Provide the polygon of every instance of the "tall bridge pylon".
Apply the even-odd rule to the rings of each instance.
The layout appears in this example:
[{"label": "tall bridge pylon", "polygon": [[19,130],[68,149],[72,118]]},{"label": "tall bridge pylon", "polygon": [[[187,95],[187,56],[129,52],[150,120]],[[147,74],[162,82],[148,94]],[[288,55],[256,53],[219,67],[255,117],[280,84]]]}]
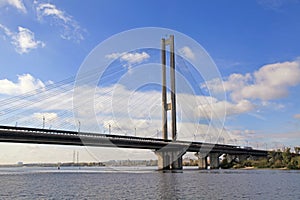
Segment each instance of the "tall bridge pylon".
[{"label": "tall bridge pylon", "polygon": [[[161,41],[161,49],[162,71],[162,135],[164,140],[168,140],[168,123],[167,114],[168,110],[171,110],[171,116],[172,122],[171,120],[172,134],[172,140],[175,141],[177,137],[176,116],[176,101],[175,80],[175,64],[174,43],[174,35],[169,35],[171,36],[167,39],[163,38]],[[166,70],[166,46],[169,45],[170,47],[170,79],[171,99],[171,103],[167,103],[167,91]]]},{"label": "tall bridge pylon", "polygon": [[[168,118],[167,120],[168,111],[171,110],[171,121],[172,141],[176,141],[177,137],[176,116],[176,101],[175,78],[175,65],[174,42],[174,35],[170,35],[170,37],[166,39],[164,38],[161,39],[161,50],[162,72],[162,136],[164,140],[168,140]],[[165,147],[165,148],[158,150],[155,152],[158,157],[158,168],[161,170],[182,170],[182,156],[186,153],[186,149],[176,148],[171,148]],[[170,85],[171,101],[172,102],[168,103],[167,94],[167,90],[166,55],[166,48],[168,45],[170,48],[169,52],[170,64]]]}]

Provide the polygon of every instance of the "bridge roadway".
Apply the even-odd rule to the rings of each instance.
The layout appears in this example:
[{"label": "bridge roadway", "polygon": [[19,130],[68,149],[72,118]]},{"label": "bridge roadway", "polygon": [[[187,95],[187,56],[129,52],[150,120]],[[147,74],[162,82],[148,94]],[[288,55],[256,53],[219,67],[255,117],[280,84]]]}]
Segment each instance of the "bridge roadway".
[{"label": "bridge roadway", "polygon": [[264,150],[241,148],[239,146],[220,144],[214,144],[199,142],[179,141],[175,141],[151,138],[147,138],[130,136],[126,136],[85,132],[82,132],[59,130],[21,127],[5,126],[0,126],[0,142],[23,143],[48,144],[63,145],[89,146],[108,147],[117,147],[126,148],[143,149],[158,150],[162,148],[172,150],[184,150],[188,152],[200,152],[207,152],[213,153],[241,155],[262,156],[267,156],[268,152]]}]

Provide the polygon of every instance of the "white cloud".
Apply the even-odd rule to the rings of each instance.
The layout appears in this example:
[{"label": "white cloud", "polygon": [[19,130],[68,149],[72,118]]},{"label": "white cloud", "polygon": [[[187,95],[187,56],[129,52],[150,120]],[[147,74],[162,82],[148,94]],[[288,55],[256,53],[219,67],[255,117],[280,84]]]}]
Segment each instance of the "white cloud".
[{"label": "white cloud", "polygon": [[6,79],[0,80],[0,99],[2,103],[0,109],[3,113],[0,117],[0,123],[11,125],[18,121],[18,126],[24,126],[41,127],[41,120],[36,120],[45,116],[46,125],[47,127],[72,129],[74,126],[72,107],[73,85],[69,84],[65,85],[51,85],[48,80],[47,84],[29,74],[18,76],[18,80],[15,82]]},{"label": "white cloud", "polygon": [[216,92],[221,92],[224,86],[226,92],[229,92],[232,100],[239,101],[245,99],[259,99],[265,101],[277,99],[282,98],[287,96],[289,87],[295,86],[300,83],[300,65],[298,61],[294,61],[292,62],[288,62],[278,63],[266,65],[262,67],[257,71],[252,74],[248,74],[244,75],[240,74],[234,74],[230,75],[228,79],[223,82],[223,86],[219,81],[213,80],[208,82],[206,87],[215,91]]},{"label": "white cloud", "polygon": [[128,65],[137,64],[142,62],[150,58],[150,55],[145,52],[138,53],[138,52],[129,53],[125,52],[127,53],[114,53],[104,56],[108,59],[115,59],[119,58],[121,60],[119,61],[124,61],[128,63]]},{"label": "white cloud", "polygon": [[66,12],[59,9],[53,4],[47,3],[42,3],[38,4],[37,2],[34,3],[39,5],[36,6],[37,16],[39,21],[46,20],[44,19],[49,19],[51,24],[62,27],[61,39],[62,38],[68,40],[73,40],[79,42],[79,41],[84,39],[84,38],[83,34],[84,30],[82,30],[77,21],[74,20],[72,16],[66,13]]},{"label": "white cloud", "polygon": [[[73,17],[64,11],[56,7],[56,5],[49,3],[41,3],[35,0],[32,6],[35,11],[37,19],[40,23],[45,22],[50,23],[51,26],[59,27],[60,37],[66,40],[72,40],[76,42],[79,42],[84,39],[84,35],[86,30],[82,29],[77,21],[73,19]],[[21,26],[18,27],[18,32],[15,33],[11,31],[6,27],[0,24],[0,30],[2,29],[4,31],[5,35],[11,37],[12,43],[16,46],[17,52],[21,54],[29,52],[32,48],[42,47],[46,44],[40,41],[36,41],[34,38],[34,33],[30,30]],[[24,5],[22,0],[0,0],[0,7],[8,5],[12,6],[16,8],[24,13],[28,13]],[[33,10],[28,10],[31,12]]]},{"label": "white cloud", "polygon": [[278,63],[266,65],[261,68],[257,71],[254,74],[256,82],[260,85],[264,84],[276,87],[279,86],[293,86],[297,85],[300,81],[300,67],[299,62],[293,61],[295,62],[288,62]]},{"label": "white cloud", "polygon": [[211,116],[219,117],[226,116],[237,115],[239,114],[246,113],[255,109],[255,105],[250,102],[251,101],[246,100],[242,100],[236,103],[236,104],[228,102],[229,101],[219,101],[216,99],[215,98],[211,104],[208,100],[207,102],[198,106],[200,113],[202,116],[200,117],[206,118],[204,117]]},{"label": "white cloud", "polygon": [[[79,98],[75,105],[72,102],[74,96],[72,85],[56,88],[49,90],[42,81],[28,74],[17,77],[19,81],[15,82],[5,79],[0,81],[0,90],[2,94],[11,95],[18,95],[38,89],[32,97],[28,98],[18,97],[10,104],[0,106],[4,112],[1,116],[0,120],[10,124],[18,121],[19,126],[23,125],[41,127],[43,115],[45,118],[47,127],[51,126],[53,128],[74,130],[78,123],[78,119],[81,123],[81,131],[99,131],[99,127],[91,117],[95,114],[101,130],[101,126],[107,133],[109,123],[112,128],[112,133],[121,134],[134,135],[136,130],[138,136],[152,137],[161,136],[161,93],[158,91],[132,91],[121,85],[117,86],[116,85],[104,88],[97,88],[96,93],[92,93],[92,98],[95,98],[94,106],[95,110],[88,110],[89,98]],[[224,101],[219,101],[213,97],[199,96],[179,93],[177,96],[178,124],[178,130],[180,133],[180,138],[190,140],[194,138],[193,133],[197,132],[197,140],[204,140],[208,131],[213,135],[213,140],[217,139],[223,124],[218,124],[216,128],[210,128],[209,125],[199,124],[199,120],[206,119],[210,122],[210,117],[223,117],[226,112],[223,108],[227,107],[227,116],[240,114],[252,110],[254,106],[250,102],[245,100],[237,103],[232,103]],[[91,95],[89,91],[96,91],[87,86],[79,90],[80,97]],[[72,110],[72,106],[75,106],[78,118],[74,122]]]},{"label": "white cloud", "polygon": [[235,73],[231,75],[230,76],[228,80],[229,81],[224,83],[225,90],[234,91],[232,90],[237,90],[241,87],[243,87],[247,85],[247,82],[251,80],[252,76],[248,73],[245,75],[237,74]]},{"label": "white cloud", "polygon": [[44,47],[45,45],[46,44],[41,41],[37,40],[35,40],[35,36],[33,32],[26,28],[20,27],[18,27],[18,33],[14,34],[12,38],[12,42],[15,46],[16,47],[16,51],[21,54],[26,53],[27,53],[32,49],[34,49],[40,47]]},{"label": "white cloud", "polygon": [[236,104],[228,104],[226,107],[227,115],[235,114],[239,114],[248,112],[254,109],[255,107],[256,106],[249,101],[247,100],[242,100],[240,101]]},{"label": "white cloud", "polygon": [[148,53],[144,52],[138,53],[140,52],[133,52],[131,53],[125,52],[123,53],[112,53],[105,56],[105,58],[113,60],[118,59],[121,61],[119,62],[124,62],[126,63],[122,65],[127,68],[129,72],[130,74],[131,72],[133,63],[134,64],[138,64],[143,62],[150,58],[150,56]]},{"label": "white cloud", "polygon": [[179,52],[179,54],[183,55],[183,56],[193,60],[194,58],[195,60],[195,55],[191,49],[187,46],[185,46],[183,47],[178,50]]},{"label": "white cloud", "polygon": [[44,83],[40,80],[33,77],[32,75],[28,74],[18,75],[18,81],[15,83],[9,80],[5,79],[0,80],[0,92],[1,94],[16,95],[22,94],[36,90],[40,90],[44,88],[45,87]]},{"label": "white cloud", "polygon": [[[86,104],[89,102],[82,102],[86,99],[78,99],[76,105],[79,104],[80,106],[77,113],[82,123],[82,128],[86,129],[94,125],[89,120],[92,113],[96,112],[97,120],[100,124],[100,127],[104,127],[106,133],[110,124],[111,125],[112,133],[121,134],[133,135],[136,127],[138,136],[155,137],[158,129],[161,136],[161,92],[157,91],[132,91],[121,85],[117,85],[107,88],[97,88],[97,91],[95,95],[95,111],[88,110]],[[212,110],[220,115],[219,116],[214,115],[215,119],[220,116],[225,115],[224,104],[219,103],[216,99],[212,99],[216,102],[209,105],[211,97],[197,96],[196,95],[177,93],[178,130],[181,134],[181,137],[183,137],[191,139],[199,126],[199,120],[208,117],[204,113]],[[204,109],[194,109],[198,107],[195,103],[204,103],[208,106]],[[234,115],[243,111],[239,104],[236,109]],[[205,125],[206,129],[203,133],[205,135],[209,128]],[[84,90],[83,93],[79,92],[81,96],[86,96]],[[103,92],[112,90],[114,92]],[[213,131],[218,132],[215,128]],[[236,107],[233,104],[232,107]],[[86,88],[85,91],[89,89]],[[219,123],[218,125],[223,125]]]},{"label": "white cloud", "polygon": [[39,112],[38,113],[34,113],[33,116],[34,119],[38,120],[42,120],[44,118],[46,123],[46,121],[51,121],[59,119],[58,118],[58,117],[57,113],[49,112],[42,112],[44,113]]},{"label": "white cloud", "polygon": [[130,64],[140,63],[146,60],[151,56],[145,52],[141,52],[143,53],[128,53],[124,54],[121,56],[121,60],[124,61],[128,62]]},{"label": "white cloud", "polygon": [[105,55],[105,58],[109,59],[114,60],[118,58],[125,53],[110,53],[112,54]]},{"label": "white cloud", "polygon": [[243,98],[269,100],[285,97],[288,95],[288,87],[295,86],[300,83],[300,67],[299,62],[291,62],[277,63],[264,66],[254,73],[254,80],[255,80],[254,84],[249,85],[243,88],[239,91],[234,92],[237,99],[239,95]]},{"label": "white cloud", "polygon": [[5,35],[10,38],[11,42],[15,47],[15,50],[20,54],[27,53],[33,49],[35,49],[39,47],[44,47],[45,45],[45,43],[41,41],[35,39],[35,37],[34,33],[30,30],[26,28],[18,26],[18,32],[15,32],[17,33],[11,31],[6,27],[4,25],[0,24],[0,29],[2,29]]},{"label": "white cloud", "polygon": [[[230,136],[229,143],[237,145],[246,146],[251,146],[256,148],[258,144],[257,142],[253,143],[253,139],[256,138],[260,137],[259,136],[257,132],[259,132],[256,130],[242,129],[237,129],[231,128],[230,132]],[[265,145],[260,144],[260,148]]]},{"label": "white cloud", "polygon": [[2,29],[5,35],[8,36],[12,36],[13,34],[13,32],[12,32],[5,26],[1,24],[0,25],[0,29]]},{"label": "white cloud", "polygon": [[[143,91],[133,92],[123,87],[119,94],[115,94],[113,97],[116,101],[120,101],[121,107],[118,103],[114,107],[114,111],[119,114],[114,116],[109,112],[111,103],[110,102],[112,93],[107,93],[108,90],[114,90],[113,86],[106,88],[98,88],[95,95],[96,103],[102,103],[104,107],[95,110],[99,123],[104,126],[106,133],[108,132],[108,125],[111,125],[112,134],[121,134],[134,135],[136,130],[137,136],[150,137],[157,137],[161,138],[161,132],[156,130],[161,128],[161,122],[160,118],[161,112],[160,102],[161,94],[157,91]],[[9,109],[13,109],[13,120],[7,120],[7,124],[13,125],[17,122],[17,126],[43,127],[43,117],[45,117],[45,128],[58,129],[67,129],[76,130],[75,126],[78,121],[74,121],[72,113],[66,113],[72,106],[72,90],[68,90],[66,96],[64,88],[59,87],[55,90],[48,90],[45,85],[45,90],[29,98],[22,99],[22,101],[17,100],[18,105],[16,108],[14,104],[6,105]],[[6,79],[0,81],[0,91],[10,95],[24,94],[21,92],[31,90],[45,84],[31,75],[28,74],[19,76],[19,80],[15,82]],[[193,133],[197,126],[193,123],[183,122],[179,122],[179,127],[178,131],[180,131],[179,139],[190,140],[194,139]],[[211,130],[208,125],[199,124],[198,128],[198,133],[195,139],[204,141],[206,137],[206,133],[210,130],[213,142],[218,134],[218,130]],[[94,130],[90,128],[96,124],[90,124],[90,119],[84,115],[81,120],[81,131]],[[107,157],[108,151],[111,156],[113,152],[109,149],[101,149],[100,153],[91,150],[94,155]],[[48,160],[45,158],[37,158],[38,154],[33,157],[22,158],[24,162],[28,159]],[[83,102],[80,102],[81,108],[85,108],[87,103],[85,98],[81,98]],[[0,121],[11,115],[4,113],[0,117]],[[128,150],[123,152],[119,150],[118,156],[128,154]],[[79,95],[86,96],[84,89],[79,91],[84,91]],[[1,111],[5,105],[0,104]],[[159,102],[158,107],[156,107],[155,101]],[[80,154],[82,161],[85,155]],[[131,158],[136,158],[131,152]],[[69,157],[72,158],[72,150]],[[31,152],[35,154],[38,150]],[[127,101],[129,96],[131,101]],[[60,154],[59,158],[63,157]],[[25,88],[24,90],[19,88]]]},{"label": "white cloud", "polygon": [[24,5],[22,0],[0,0],[0,7],[8,5],[15,7],[15,8],[24,13],[28,12],[27,11]]},{"label": "white cloud", "polygon": [[251,74],[248,73],[245,75],[234,73],[230,75],[226,81],[222,81],[219,79],[215,79],[207,82],[207,85],[202,85],[202,88],[206,88],[205,87],[212,91],[216,93],[220,93],[226,91],[235,91],[239,90],[244,87],[248,85],[248,82],[252,80],[252,78]]},{"label": "white cloud", "polygon": [[38,15],[39,19],[40,19],[45,16],[52,16],[57,17],[57,18],[62,20],[66,23],[71,21],[71,20],[70,16],[69,16],[62,11],[58,9],[57,9],[55,5],[48,3],[44,3],[46,4],[39,4],[37,7]]}]

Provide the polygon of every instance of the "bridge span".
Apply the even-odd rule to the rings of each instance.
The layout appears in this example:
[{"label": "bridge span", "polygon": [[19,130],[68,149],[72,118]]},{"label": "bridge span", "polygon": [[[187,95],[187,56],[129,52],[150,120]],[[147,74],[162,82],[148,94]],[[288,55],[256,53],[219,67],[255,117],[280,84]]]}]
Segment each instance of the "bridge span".
[{"label": "bridge span", "polygon": [[[47,129],[9,126],[0,126],[0,142],[23,143],[48,144],[61,145],[89,146],[104,147],[117,147],[122,148],[145,149],[153,150],[157,154],[158,158],[163,155],[172,153],[169,157],[181,157],[187,152],[195,152],[199,159],[199,168],[207,169],[207,157],[210,157],[210,164],[211,168],[218,168],[219,164],[219,156],[223,154],[231,155],[239,158],[240,159],[244,159],[250,156],[255,157],[263,157],[267,156],[268,152],[264,150],[245,148],[241,148],[235,145],[215,144],[200,142],[195,142],[175,140],[177,141],[152,138],[147,138],[131,136],[125,136],[108,134],[104,134],[88,132],[82,132],[62,130]],[[171,165],[175,159],[170,158],[169,163],[164,163],[158,167],[163,169],[165,165]],[[182,162],[179,158],[178,162]]]},{"label": "bridge span", "polygon": [[[54,130],[22,127],[0,126],[0,142],[27,143],[47,144],[66,145],[92,146],[105,147],[119,147],[124,148],[147,149],[153,150],[158,158],[158,168],[164,170],[173,170],[182,169],[182,156],[187,152],[194,152],[199,159],[199,169],[206,169],[208,166],[208,159],[209,157],[210,168],[219,168],[219,157],[225,153],[230,160],[235,159],[242,160],[251,157],[264,157],[268,155],[267,151],[249,148],[240,148],[239,146],[220,144],[214,144],[201,142],[181,141],[177,139],[176,101],[175,78],[175,58],[174,35],[170,35],[169,38],[161,38],[161,44],[162,78],[162,139],[149,138],[92,133],[88,132],[81,132],[61,130]],[[170,77],[170,102],[167,93],[168,89],[167,85],[167,57],[170,59]],[[172,136],[172,140],[168,140],[168,123],[171,122],[169,131]],[[169,121],[168,118],[168,110],[172,113]],[[166,51],[167,45],[171,50]],[[169,56],[165,55],[169,52]]]}]

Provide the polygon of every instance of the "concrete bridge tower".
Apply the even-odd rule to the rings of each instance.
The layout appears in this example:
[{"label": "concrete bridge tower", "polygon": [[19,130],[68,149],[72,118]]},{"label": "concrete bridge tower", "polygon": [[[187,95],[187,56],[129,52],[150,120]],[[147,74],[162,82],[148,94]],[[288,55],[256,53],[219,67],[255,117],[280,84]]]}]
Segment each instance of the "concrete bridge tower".
[{"label": "concrete bridge tower", "polygon": [[[172,130],[172,140],[175,141],[177,137],[176,116],[176,101],[175,80],[175,64],[174,43],[174,37],[172,34],[169,39],[164,39],[164,38],[161,40],[162,50],[161,54],[162,58],[162,111],[162,127],[163,139],[166,140],[168,139],[167,118],[167,111],[171,109],[171,116],[172,120],[171,124]],[[170,75],[171,103],[167,103],[167,93],[166,72],[166,46],[169,45],[170,47]]]},{"label": "concrete bridge tower", "polygon": [[[167,113],[170,109],[171,113],[171,121],[172,141],[176,141],[177,137],[176,114],[176,99],[175,76],[175,65],[174,42],[174,35],[170,35],[168,39],[163,38],[161,41],[161,49],[162,71],[162,135],[164,140],[168,140],[168,124]],[[155,152],[158,157],[158,168],[161,170],[175,170],[182,169],[182,155],[186,152],[178,149],[165,148]],[[166,75],[167,77],[166,70],[166,48],[168,45],[170,48],[170,85],[171,101],[169,104],[167,101],[167,82]]]}]

